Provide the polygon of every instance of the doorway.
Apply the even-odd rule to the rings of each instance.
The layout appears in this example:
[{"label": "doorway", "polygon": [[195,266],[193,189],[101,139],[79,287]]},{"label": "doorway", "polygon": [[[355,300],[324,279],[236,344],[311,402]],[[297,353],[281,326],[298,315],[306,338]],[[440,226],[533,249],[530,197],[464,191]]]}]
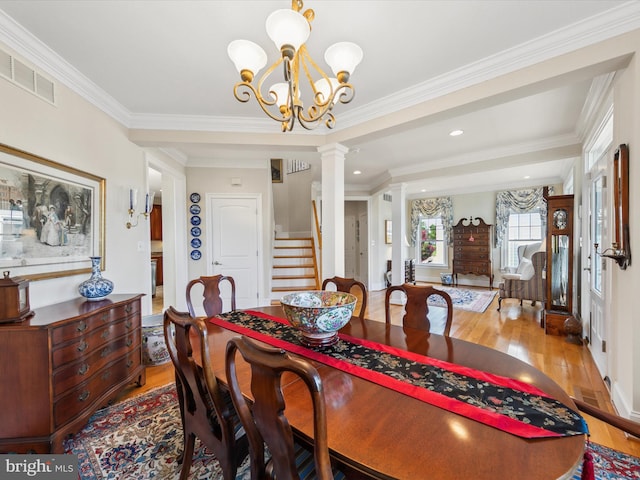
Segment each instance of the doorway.
[{"label": "doorway", "polygon": [[592,146],[588,148],[585,165],[585,174],[583,204],[588,206],[586,220],[583,224],[586,243],[583,249],[583,273],[582,284],[589,286],[582,300],[581,306],[591,354],[602,378],[608,377],[608,359],[607,342],[609,327],[607,319],[611,318],[608,306],[610,274],[604,259],[597,254],[595,245],[598,244],[600,249],[605,245],[610,245],[609,225],[610,221],[609,217],[610,207],[609,203],[610,191],[607,185],[608,160],[611,156],[613,134],[612,111],[611,116],[607,118],[595,139]]},{"label": "doorway", "polygon": [[368,200],[347,200],[345,203],[345,223],[344,227],[345,237],[345,276],[355,279],[364,283],[369,289],[369,281],[368,277],[369,267],[369,259],[368,204]]},{"label": "doorway", "polygon": [[[210,275],[220,274],[233,277],[236,285],[236,300],[237,308],[247,308],[259,305],[259,299],[262,258],[262,242],[261,235],[262,229],[261,198],[260,194],[238,196],[232,195],[212,194],[207,196],[208,207],[207,238],[211,239],[208,248],[208,270]],[[230,292],[226,283],[221,286],[221,296],[225,305],[230,303]]]}]

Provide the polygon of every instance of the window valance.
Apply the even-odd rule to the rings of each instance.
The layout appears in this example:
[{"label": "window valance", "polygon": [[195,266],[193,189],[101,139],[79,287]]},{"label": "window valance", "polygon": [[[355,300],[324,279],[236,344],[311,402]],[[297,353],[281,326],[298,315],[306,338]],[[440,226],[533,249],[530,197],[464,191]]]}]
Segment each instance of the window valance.
[{"label": "window valance", "polygon": [[414,200],[411,203],[411,236],[410,243],[414,247],[418,231],[420,217],[429,217],[440,216],[442,221],[449,246],[453,243],[451,233],[453,222],[453,205],[451,197],[439,197],[437,198]]},{"label": "window valance", "polygon": [[496,204],[496,233],[495,231],[496,246],[500,246],[507,233],[510,213],[527,213],[535,209],[539,209],[543,231],[546,231],[547,205],[543,195],[543,187],[538,188],[507,191],[501,191],[497,193]]}]

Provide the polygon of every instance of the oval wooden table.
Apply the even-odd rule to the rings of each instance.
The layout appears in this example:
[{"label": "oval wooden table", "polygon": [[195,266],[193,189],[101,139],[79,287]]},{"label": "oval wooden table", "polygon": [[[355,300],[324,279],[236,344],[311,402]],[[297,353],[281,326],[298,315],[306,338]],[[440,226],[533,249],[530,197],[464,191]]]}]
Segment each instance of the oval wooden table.
[{"label": "oval wooden table", "polygon": [[[566,437],[538,439],[525,439],[447,411],[328,366],[316,363],[323,381],[327,409],[329,446],[333,457],[341,463],[350,466],[372,478],[417,480],[426,479],[548,479],[570,478],[582,460],[586,439],[582,435]],[[354,317],[341,333],[361,338],[526,382],[533,385],[577,411],[576,407],[563,389],[539,370],[513,357],[477,344],[370,320],[361,321]],[[285,387],[286,415],[295,431],[302,437],[312,437],[313,430],[310,398],[300,381],[288,381]],[[218,377],[226,383],[224,368],[224,352],[227,341],[238,334],[209,323],[209,340],[214,368]],[[284,318],[281,306],[251,309]]]}]

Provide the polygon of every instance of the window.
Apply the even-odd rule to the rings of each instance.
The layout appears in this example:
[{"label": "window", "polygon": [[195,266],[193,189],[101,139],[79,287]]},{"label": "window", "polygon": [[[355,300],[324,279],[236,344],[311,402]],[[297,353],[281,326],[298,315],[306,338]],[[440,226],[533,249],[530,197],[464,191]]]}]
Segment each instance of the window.
[{"label": "window", "polygon": [[526,213],[510,213],[509,217],[507,233],[506,252],[505,266],[516,268],[518,265],[518,256],[517,251],[519,246],[525,244],[542,241],[543,237],[542,224],[539,210],[536,209]]},{"label": "window", "polygon": [[417,250],[416,252],[417,264],[422,265],[430,265],[447,266],[447,244],[445,231],[441,216],[431,217],[420,217],[419,219],[419,227],[417,233],[418,237],[416,242]]}]

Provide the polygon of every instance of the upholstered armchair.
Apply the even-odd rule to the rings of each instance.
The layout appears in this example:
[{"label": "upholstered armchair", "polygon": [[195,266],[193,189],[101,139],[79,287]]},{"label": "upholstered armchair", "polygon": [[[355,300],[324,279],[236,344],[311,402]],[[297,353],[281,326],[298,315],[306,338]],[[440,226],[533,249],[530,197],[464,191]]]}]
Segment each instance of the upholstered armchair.
[{"label": "upholstered armchair", "polygon": [[503,281],[499,286],[498,312],[500,310],[502,300],[506,298],[514,298],[520,300],[520,306],[524,300],[530,300],[534,306],[538,300],[543,304],[545,300],[545,284],[544,271],[546,259],[546,252],[542,251],[534,251],[529,258],[523,254],[517,269],[515,273],[506,273],[502,275]]}]

